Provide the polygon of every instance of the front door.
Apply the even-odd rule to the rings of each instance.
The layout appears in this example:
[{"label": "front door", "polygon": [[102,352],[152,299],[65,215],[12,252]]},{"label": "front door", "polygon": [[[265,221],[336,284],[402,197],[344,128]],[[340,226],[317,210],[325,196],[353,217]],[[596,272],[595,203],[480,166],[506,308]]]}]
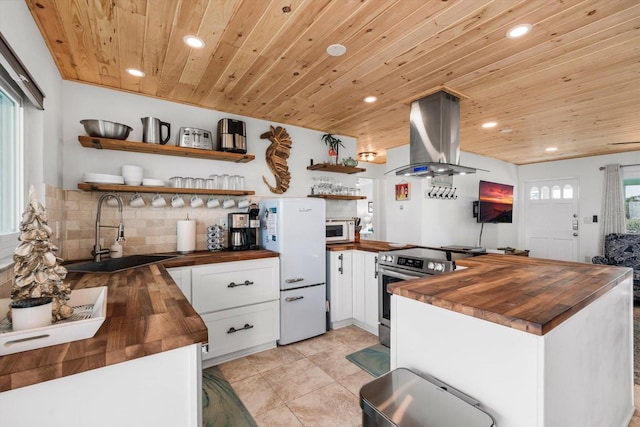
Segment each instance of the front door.
[{"label": "front door", "polygon": [[526,248],[530,250],[530,256],[534,257],[566,261],[578,261],[579,218],[578,213],[578,185],[577,178],[529,181],[525,182],[525,207],[524,211],[525,223],[525,238]]}]

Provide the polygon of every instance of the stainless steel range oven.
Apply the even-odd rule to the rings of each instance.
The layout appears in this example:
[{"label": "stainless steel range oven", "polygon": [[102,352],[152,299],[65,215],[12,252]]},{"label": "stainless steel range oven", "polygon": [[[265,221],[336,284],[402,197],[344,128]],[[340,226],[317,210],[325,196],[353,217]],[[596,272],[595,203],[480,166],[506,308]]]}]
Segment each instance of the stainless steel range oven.
[{"label": "stainless steel range oven", "polygon": [[378,257],[379,267],[378,283],[379,301],[379,341],[389,348],[390,342],[391,312],[390,307],[391,295],[387,290],[387,285],[395,282],[414,279],[455,270],[455,262],[452,258],[452,255],[459,258],[464,256],[441,250],[416,247],[408,249],[380,252]]}]

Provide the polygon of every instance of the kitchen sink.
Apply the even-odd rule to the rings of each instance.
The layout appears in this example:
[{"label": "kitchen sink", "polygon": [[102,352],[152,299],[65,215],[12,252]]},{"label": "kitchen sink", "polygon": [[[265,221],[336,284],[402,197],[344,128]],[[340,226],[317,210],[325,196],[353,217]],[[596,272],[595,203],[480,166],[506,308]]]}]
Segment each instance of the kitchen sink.
[{"label": "kitchen sink", "polygon": [[146,265],[170,259],[176,258],[178,255],[132,255],[127,257],[117,258],[112,258],[97,262],[89,262],[67,265],[63,266],[70,272],[98,272],[111,273]]}]

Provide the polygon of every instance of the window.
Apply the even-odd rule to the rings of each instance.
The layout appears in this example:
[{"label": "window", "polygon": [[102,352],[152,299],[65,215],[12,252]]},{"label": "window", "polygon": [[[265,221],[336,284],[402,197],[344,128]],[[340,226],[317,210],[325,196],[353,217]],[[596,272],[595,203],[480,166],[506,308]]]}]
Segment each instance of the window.
[{"label": "window", "polygon": [[572,185],[568,184],[566,184],[563,188],[563,198],[566,199],[572,199],[573,197],[573,189]]},{"label": "window", "polygon": [[544,185],[541,189],[541,199],[549,199],[549,193],[550,195],[549,188],[550,187],[545,186]]},{"label": "window", "polygon": [[551,190],[551,195],[552,199],[560,199],[561,197],[561,190],[560,186],[554,184]]},{"label": "window", "polygon": [[640,233],[640,171],[636,170],[637,171],[630,170],[628,172],[626,167],[623,171],[623,182],[625,205],[625,210],[627,233]]},{"label": "window", "polygon": [[23,202],[23,136],[22,127],[23,119],[22,98],[9,82],[5,75],[0,74],[0,260],[10,257],[17,244],[17,236]]},{"label": "window", "polygon": [[539,190],[537,186],[532,186],[530,190],[530,200],[537,200],[541,197],[540,196]]}]

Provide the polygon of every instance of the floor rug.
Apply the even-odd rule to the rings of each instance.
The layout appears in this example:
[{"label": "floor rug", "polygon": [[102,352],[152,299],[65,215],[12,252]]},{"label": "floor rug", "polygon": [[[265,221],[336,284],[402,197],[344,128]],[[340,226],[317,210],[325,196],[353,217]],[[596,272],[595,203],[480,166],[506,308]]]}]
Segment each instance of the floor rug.
[{"label": "floor rug", "polygon": [[378,377],[390,371],[390,358],[389,349],[381,344],[377,344],[346,356],[347,359],[375,377]]},{"label": "floor rug", "polygon": [[203,415],[203,427],[257,427],[256,423],[242,402],[238,397],[231,386],[224,378],[220,371],[217,367],[203,369],[202,381]]}]

